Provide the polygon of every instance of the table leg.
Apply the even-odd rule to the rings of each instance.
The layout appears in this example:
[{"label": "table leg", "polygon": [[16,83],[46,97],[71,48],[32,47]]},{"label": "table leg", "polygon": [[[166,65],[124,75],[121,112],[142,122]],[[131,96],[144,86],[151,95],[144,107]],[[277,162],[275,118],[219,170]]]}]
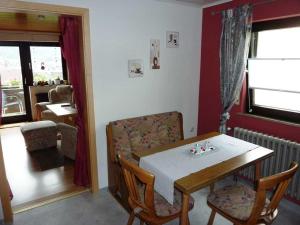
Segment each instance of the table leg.
[{"label": "table leg", "polygon": [[183,193],[182,198],[182,209],[180,221],[180,225],[187,225],[189,224],[188,219],[189,205],[189,201],[190,195],[186,193]]},{"label": "table leg", "polygon": [[254,187],[255,191],[257,188],[259,178],[260,180],[261,174],[261,161],[257,161],[255,165],[255,174],[254,183]]},{"label": "table leg", "polygon": [[214,190],[215,183],[211,183],[213,184],[210,184],[210,192],[211,194]]}]

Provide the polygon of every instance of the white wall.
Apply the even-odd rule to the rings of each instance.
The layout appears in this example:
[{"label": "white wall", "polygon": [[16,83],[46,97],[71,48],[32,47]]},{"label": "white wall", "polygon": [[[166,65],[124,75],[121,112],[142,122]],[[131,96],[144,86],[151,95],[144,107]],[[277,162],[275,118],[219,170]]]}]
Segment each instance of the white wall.
[{"label": "white wall", "polygon": [[[125,118],[176,110],[183,113],[185,137],[194,136],[197,128],[200,58],[200,43],[202,19],[202,12],[200,8],[190,6],[150,0],[89,0],[85,1],[57,0],[29,0],[36,2],[43,2],[88,8],[90,12],[91,39],[93,74],[93,89],[94,95],[99,176],[101,188],[107,186],[107,163],[105,126],[110,121]],[[161,70],[151,71],[149,66],[150,44],[150,38],[161,39]],[[145,71],[144,77],[136,79],[128,78],[128,59],[140,59],[144,59]],[[166,31],[179,31],[179,49],[166,48]]]}]

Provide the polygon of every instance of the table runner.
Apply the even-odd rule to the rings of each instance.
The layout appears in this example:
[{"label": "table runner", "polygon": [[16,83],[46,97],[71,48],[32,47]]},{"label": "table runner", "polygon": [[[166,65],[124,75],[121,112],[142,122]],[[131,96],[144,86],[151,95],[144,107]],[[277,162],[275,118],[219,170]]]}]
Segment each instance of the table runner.
[{"label": "table runner", "polygon": [[[154,174],[155,176],[155,190],[163,196],[169,203],[173,204],[174,188],[174,183],[176,180],[198,171],[222,162],[259,147],[257,145],[223,134],[214,137],[190,144],[182,146],[147,156],[140,159],[140,167]],[[199,155],[195,155],[189,152],[197,143],[204,147],[205,143],[209,143],[209,146],[213,146],[215,150]]]}]

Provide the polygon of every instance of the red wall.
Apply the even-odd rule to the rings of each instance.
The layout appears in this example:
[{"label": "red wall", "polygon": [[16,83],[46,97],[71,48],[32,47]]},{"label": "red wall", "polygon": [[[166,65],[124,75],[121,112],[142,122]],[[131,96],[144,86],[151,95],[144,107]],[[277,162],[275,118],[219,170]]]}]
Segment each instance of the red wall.
[{"label": "red wall", "polygon": [[[214,131],[218,130],[220,113],[221,112],[220,91],[219,55],[221,28],[221,14],[212,15],[212,11],[218,11],[235,7],[244,3],[251,3],[260,2],[263,0],[234,0],[231,2],[207,8],[203,10],[202,38],[201,59],[200,84],[199,99],[198,132],[199,135],[210,131]],[[274,121],[251,117],[244,114],[240,114],[244,109],[244,99],[246,91],[243,86],[240,105],[233,108],[231,112],[231,117],[228,124],[229,127],[234,127],[239,126],[245,128],[259,131],[299,142],[300,142],[300,125],[286,124]],[[273,2],[254,6],[253,13],[253,21],[258,21],[282,18],[300,15],[300,0],[278,0]]]}]

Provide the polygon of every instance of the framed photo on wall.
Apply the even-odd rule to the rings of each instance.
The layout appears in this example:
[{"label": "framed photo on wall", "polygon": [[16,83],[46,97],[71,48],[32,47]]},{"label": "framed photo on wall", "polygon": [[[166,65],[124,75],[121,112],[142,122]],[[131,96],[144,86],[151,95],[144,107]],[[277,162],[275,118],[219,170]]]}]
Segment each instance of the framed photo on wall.
[{"label": "framed photo on wall", "polygon": [[142,59],[131,59],[133,60],[128,60],[128,73],[130,78],[142,77],[144,73],[144,64]]},{"label": "framed photo on wall", "polygon": [[167,31],[166,36],[166,46],[169,48],[178,48],[179,46],[179,32],[171,31]]},{"label": "framed photo on wall", "polygon": [[154,70],[159,69],[160,69],[160,40],[156,39],[151,39],[150,42],[150,68]]}]

